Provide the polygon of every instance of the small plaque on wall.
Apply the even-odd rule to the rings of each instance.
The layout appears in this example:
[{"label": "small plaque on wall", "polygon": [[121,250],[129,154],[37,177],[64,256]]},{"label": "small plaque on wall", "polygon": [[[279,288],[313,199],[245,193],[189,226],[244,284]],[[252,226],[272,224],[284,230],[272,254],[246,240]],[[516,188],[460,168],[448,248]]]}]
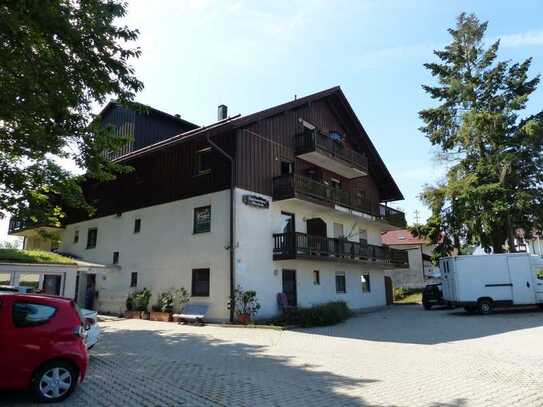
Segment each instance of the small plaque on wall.
[{"label": "small plaque on wall", "polygon": [[247,195],[243,195],[242,199],[245,204],[249,206],[252,206],[258,208],[269,208],[269,202],[267,199],[260,197],[256,195],[252,195],[246,194]]}]

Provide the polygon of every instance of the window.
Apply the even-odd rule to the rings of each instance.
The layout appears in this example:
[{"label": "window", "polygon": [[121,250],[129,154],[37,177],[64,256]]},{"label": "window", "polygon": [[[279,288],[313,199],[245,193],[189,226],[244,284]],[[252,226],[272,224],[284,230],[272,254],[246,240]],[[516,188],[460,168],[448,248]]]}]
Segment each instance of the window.
[{"label": "window", "polygon": [[11,273],[0,273],[0,285],[10,285],[11,281]]},{"label": "window", "polygon": [[336,293],[346,293],[346,280],[345,273],[336,273],[336,277],[335,275],[336,281]]},{"label": "window", "polygon": [[318,270],[314,270],[313,273],[313,281],[314,285],[320,285],[320,271]]},{"label": "window", "polygon": [[138,279],[138,273],[136,272],[132,272],[131,275],[130,283],[130,287],[137,287]]},{"label": "window", "polygon": [[97,243],[97,228],[90,228],[92,229],[88,229],[87,242],[87,249],[95,248]]},{"label": "window", "polygon": [[113,253],[113,264],[118,264],[119,260],[119,253],[120,252],[116,251],[114,252]]},{"label": "window", "polygon": [[361,276],[362,291],[365,292],[369,292],[371,291],[370,280],[370,276],[369,274],[365,274]]},{"label": "window", "polygon": [[201,233],[210,232],[211,218],[211,206],[207,206],[194,209],[194,227],[193,234]]},{"label": "window", "polygon": [[79,230],[75,230],[74,232],[73,243],[76,244],[79,242]]},{"label": "window", "polygon": [[134,232],[135,234],[140,232],[141,228],[141,219],[137,218],[134,222]]},{"label": "window", "polygon": [[192,296],[199,297],[208,297],[210,292],[210,269],[192,269]]},{"label": "window", "polygon": [[43,324],[50,320],[57,310],[54,307],[40,304],[15,302],[13,306],[13,322],[15,327],[19,328],[30,327]]},{"label": "window", "polygon": [[333,225],[334,236],[335,238],[339,238],[344,237],[344,233],[343,224],[335,223]]},{"label": "window", "polygon": [[537,275],[537,279],[542,280],[543,280],[543,269],[539,269],[541,270],[538,270]]},{"label": "window", "polygon": [[28,287],[32,288],[32,289],[36,290],[39,288],[40,276],[39,274],[22,274],[19,279],[19,286]]},{"label": "window", "polygon": [[342,188],[342,183],[341,181],[334,178],[333,178],[329,181],[331,181],[331,185],[333,189],[337,190],[341,190]]},{"label": "window", "polygon": [[287,161],[283,160],[282,162],[281,160],[281,175],[293,174],[293,164],[291,161]]},{"label": "window", "polygon": [[367,242],[367,230],[361,229],[359,229],[359,243],[364,247],[366,247],[368,243]]},{"label": "window", "polygon": [[211,173],[211,147],[197,151],[195,156],[194,175],[200,175],[207,174]]}]

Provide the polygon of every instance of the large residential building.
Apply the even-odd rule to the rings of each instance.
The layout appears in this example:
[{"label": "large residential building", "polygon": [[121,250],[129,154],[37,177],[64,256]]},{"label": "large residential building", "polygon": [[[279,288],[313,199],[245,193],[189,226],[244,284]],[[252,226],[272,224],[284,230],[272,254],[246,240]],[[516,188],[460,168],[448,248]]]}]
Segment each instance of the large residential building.
[{"label": "large residential building", "polygon": [[[186,287],[191,294],[191,302],[208,303],[210,320],[226,320],[230,318],[229,300],[235,287],[255,290],[262,307],[258,316],[265,319],[278,313],[278,293],[284,293],[291,306],[309,306],[329,301],[344,300],[353,310],[385,305],[390,300],[391,285],[385,282],[385,270],[407,264],[407,252],[382,246],[381,233],[406,226],[403,213],[388,206],[387,202],[401,200],[403,196],[340,88],[330,89],[249,115],[228,117],[225,106],[220,106],[218,122],[203,128],[151,108],[147,114],[131,112],[114,103],[107,106],[102,113],[103,120],[134,136],[134,141],[112,157],[115,161],[133,166],[134,170],[109,183],[84,186],[87,198],[96,203],[97,213],[92,219],[72,216],[60,233],[59,251],[89,262],[109,266],[80,274],[77,284],[90,285],[96,292],[96,306],[100,311],[123,312],[129,291],[145,287],[151,289],[154,297],[171,287]],[[37,227],[13,220],[11,234],[28,236],[27,243],[31,243]]]}]

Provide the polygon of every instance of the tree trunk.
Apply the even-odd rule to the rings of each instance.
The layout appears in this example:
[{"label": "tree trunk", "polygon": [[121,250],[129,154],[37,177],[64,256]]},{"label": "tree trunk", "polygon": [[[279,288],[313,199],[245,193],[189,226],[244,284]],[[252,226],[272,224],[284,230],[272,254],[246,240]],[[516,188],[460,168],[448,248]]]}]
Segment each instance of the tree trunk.
[{"label": "tree trunk", "polygon": [[507,239],[509,248],[509,252],[513,253],[516,252],[515,238],[513,229],[512,225],[511,216],[508,212],[506,225],[507,235]]}]

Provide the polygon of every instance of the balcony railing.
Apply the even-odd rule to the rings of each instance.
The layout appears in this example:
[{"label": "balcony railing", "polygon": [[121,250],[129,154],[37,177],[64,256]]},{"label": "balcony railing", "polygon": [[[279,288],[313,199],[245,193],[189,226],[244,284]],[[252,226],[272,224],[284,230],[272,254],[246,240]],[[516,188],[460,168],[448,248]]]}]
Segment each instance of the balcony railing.
[{"label": "balcony railing", "polygon": [[363,154],[359,153],[348,146],[321,133],[317,130],[311,130],[307,129],[301,133],[300,133],[295,136],[295,148],[297,154],[303,154],[315,151],[323,151],[347,164],[364,172],[367,173],[368,169],[368,158]]},{"label": "balcony railing", "polygon": [[382,219],[391,224],[398,227],[403,227],[406,225],[405,216],[402,212],[364,198],[356,194],[345,191],[297,174],[288,174],[279,177],[275,177],[273,181],[273,196],[274,200],[279,200],[293,198],[302,195],[325,205],[332,206],[336,204],[357,211]]},{"label": "balcony railing", "polygon": [[405,251],[394,249],[384,246],[377,246],[361,242],[354,242],[343,239],[332,238],[317,236],[297,232],[295,233],[281,233],[273,235],[274,243],[273,255],[275,260],[302,258],[308,258],[319,260],[357,262],[377,261],[399,267],[408,267],[408,253]]}]

